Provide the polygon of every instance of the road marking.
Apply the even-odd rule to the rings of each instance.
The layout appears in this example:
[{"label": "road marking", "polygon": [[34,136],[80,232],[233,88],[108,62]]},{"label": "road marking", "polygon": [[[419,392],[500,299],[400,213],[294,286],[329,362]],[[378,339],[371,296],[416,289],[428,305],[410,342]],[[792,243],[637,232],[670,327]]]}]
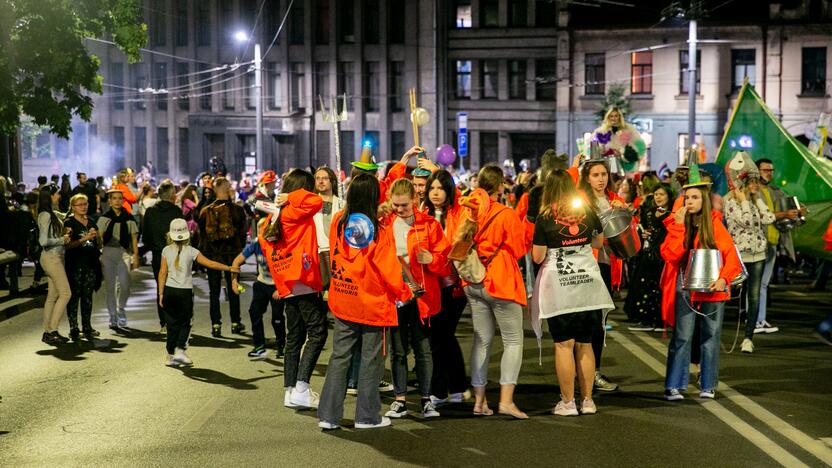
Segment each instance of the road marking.
[{"label": "road marking", "polygon": [[182,426],[181,431],[188,432],[198,432],[202,427],[216,412],[226,401],[228,397],[212,397],[198,409],[196,413]]},{"label": "road marking", "polygon": [[[769,411],[746,396],[741,394],[724,382],[719,382],[720,391],[724,396],[773,429],[828,465],[832,466],[832,448],[828,447],[821,441],[811,437]],[[658,340],[649,336],[642,336],[642,341],[666,357],[667,350]]]},{"label": "road marking", "polygon": [[464,447],[461,449],[478,455],[484,456],[487,456],[487,453],[475,448],[471,447]]},{"label": "road marking", "polygon": [[[769,438],[731,412],[717,401],[711,400],[705,401],[695,400],[707,410],[780,464],[789,467],[808,466]],[[619,333],[615,337],[621,345],[659,375],[665,375],[665,365],[638,346],[623,334]]]},{"label": "road marking", "polygon": [[807,297],[808,295],[808,294],[803,292],[795,291],[789,290],[791,291],[786,291],[785,294],[788,294],[797,296],[802,297]]}]

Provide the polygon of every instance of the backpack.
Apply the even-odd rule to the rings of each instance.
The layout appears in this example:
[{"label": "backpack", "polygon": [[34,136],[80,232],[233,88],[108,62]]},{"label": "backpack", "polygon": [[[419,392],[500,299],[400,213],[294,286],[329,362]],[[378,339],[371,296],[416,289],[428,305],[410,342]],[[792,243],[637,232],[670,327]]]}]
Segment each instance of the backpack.
[{"label": "backpack", "polygon": [[221,241],[234,238],[236,234],[236,230],[232,218],[232,212],[230,206],[226,204],[217,205],[211,204],[204,209],[205,213],[205,227],[206,239],[210,242]]},{"label": "backpack", "polygon": [[[479,257],[476,247],[476,241],[473,240],[469,242],[460,241],[454,245],[449,257],[452,261],[460,277],[465,281],[472,284],[477,284],[482,283],[486,275],[486,269],[502,247],[502,242],[497,248],[490,257],[483,262]],[[484,232],[491,223],[505,208],[500,210],[489,218],[478,232]]]}]

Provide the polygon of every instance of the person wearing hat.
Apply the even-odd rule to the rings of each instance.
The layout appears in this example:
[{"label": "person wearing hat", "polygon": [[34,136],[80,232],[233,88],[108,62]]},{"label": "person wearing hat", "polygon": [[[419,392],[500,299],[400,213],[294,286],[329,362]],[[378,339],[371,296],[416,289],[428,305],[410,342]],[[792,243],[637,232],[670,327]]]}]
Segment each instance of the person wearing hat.
[{"label": "person wearing hat", "polygon": [[725,218],[728,230],[737,246],[742,260],[748,272],[748,277],[741,300],[747,312],[745,336],[740,349],[744,353],[752,353],[754,349],[753,338],[758,320],[761,284],[766,258],[768,226],[775,222],[775,215],[768,209],[761,193],[760,172],[748,152],[737,152],[726,165],[725,169],[731,190],[725,197]]},{"label": "person wearing hat", "polygon": [[164,311],[167,328],[166,348],[167,354],[165,365],[173,367],[189,366],[194,363],[185,352],[193,318],[193,294],[192,263],[196,262],[209,269],[227,272],[239,273],[239,268],[230,266],[208,259],[190,244],[190,233],[186,220],[177,218],[170,222],[168,234],[168,245],[163,249],[161,263],[157,283],[159,305]]},{"label": "person wearing hat", "polygon": [[[711,208],[710,183],[701,180],[695,163],[691,168],[689,180],[684,187],[684,206],[663,221],[669,232],[660,249],[661,255],[666,263],[662,280],[662,310],[665,321],[674,325],[673,334],[669,344],[664,397],[669,401],[681,400],[688,384],[691,350],[697,315],[700,319],[701,339],[700,398],[714,399],[718,380],[720,337],[726,301],[730,299],[729,284],[741,271],[740,259],[731,236],[721,222],[721,215]],[[709,285],[709,290],[704,292],[689,292],[683,288],[682,270],[695,249],[714,249],[719,251],[723,265],[716,280]]]},{"label": "person wearing hat", "polygon": [[[379,202],[380,205],[387,201],[388,192],[390,185],[398,179],[404,177],[407,171],[407,163],[415,156],[425,151],[422,147],[414,146],[409,149],[402,157],[400,161],[394,164],[387,172],[384,178],[379,180],[380,197]],[[353,169],[351,176],[352,179],[359,174],[369,174],[375,177],[380,166],[376,163],[371,144],[365,144],[362,150],[360,161],[351,162]]]},{"label": "person wearing hat", "polygon": [[[103,234],[103,242],[102,263],[106,287],[107,306],[110,320],[110,328],[115,329],[128,326],[125,312],[126,302],[130,294],[129,264],[131,269],[139,268],[138,239],[138,226],[133,217],[126,211],[123,191],[113,187],[107,193],[110,209],[101,216],[97,222],[98,231]],[[116,280],[119,285],[119,295],[116,299]]]}]

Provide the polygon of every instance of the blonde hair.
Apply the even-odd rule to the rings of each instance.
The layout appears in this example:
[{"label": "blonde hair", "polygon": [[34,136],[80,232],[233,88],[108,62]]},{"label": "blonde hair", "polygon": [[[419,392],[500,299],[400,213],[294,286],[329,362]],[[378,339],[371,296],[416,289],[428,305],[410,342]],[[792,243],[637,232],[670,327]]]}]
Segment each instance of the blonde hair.
[{"label": "blonde hair", "polygon": [[73,214],[73,212],[72,208],[78,200],[88,200],[88,198],[85,194],[79,193],[74,195],[69,199],[69,212],[67,213],[67,217],[68,217]]},{"label": "blonde hair", "polygon": [[416,193],[413,184],[410,180],[406,179],[397,179],[392,185],[390,189],[391,196],[396,195],[407,195],[412,198],[416,198]]},{"label": "blonde hair", "polygon": [[182,248],[186,246],[190,245],[190,238],[179,241],[176,241],[171,238],[170,233],[167,233],[166,236],[168,245],[177,245],[177,255],[174,264],[175,269],[178,270],[180,269],[180,263],[179,261]]}]

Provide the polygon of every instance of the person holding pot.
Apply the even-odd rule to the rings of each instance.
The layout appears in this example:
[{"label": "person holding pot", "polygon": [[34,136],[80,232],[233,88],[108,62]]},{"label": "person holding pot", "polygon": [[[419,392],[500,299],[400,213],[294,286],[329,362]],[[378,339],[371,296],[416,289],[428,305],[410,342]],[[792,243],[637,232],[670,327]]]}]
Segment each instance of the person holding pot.
[{"label": "person holding pot", "polygon": [[[669,401],[681,400],[688,384],[692,344],[697,314],[699,318],[701,333],[700,398],[714,399],[718,381],[720,342],[720,337],[726,302],[731,297],[727,287],[741,271],[740,260],[730,234],[722,224],[720,214],[711,208],[710,183],[700,181],[698,170],[691,170],[689,182],[684,187],[684,205],[664,221],[668,234],[660,249],[661,255],[666,263],[662,277],[663,307],[669,307],[675,314],[675,324],[668,351],[664,398]],[[683,271],[689,259],[702,249],[717,250],[722,263],[718,276],[702,291],[688,291],[683,288]]]}]

